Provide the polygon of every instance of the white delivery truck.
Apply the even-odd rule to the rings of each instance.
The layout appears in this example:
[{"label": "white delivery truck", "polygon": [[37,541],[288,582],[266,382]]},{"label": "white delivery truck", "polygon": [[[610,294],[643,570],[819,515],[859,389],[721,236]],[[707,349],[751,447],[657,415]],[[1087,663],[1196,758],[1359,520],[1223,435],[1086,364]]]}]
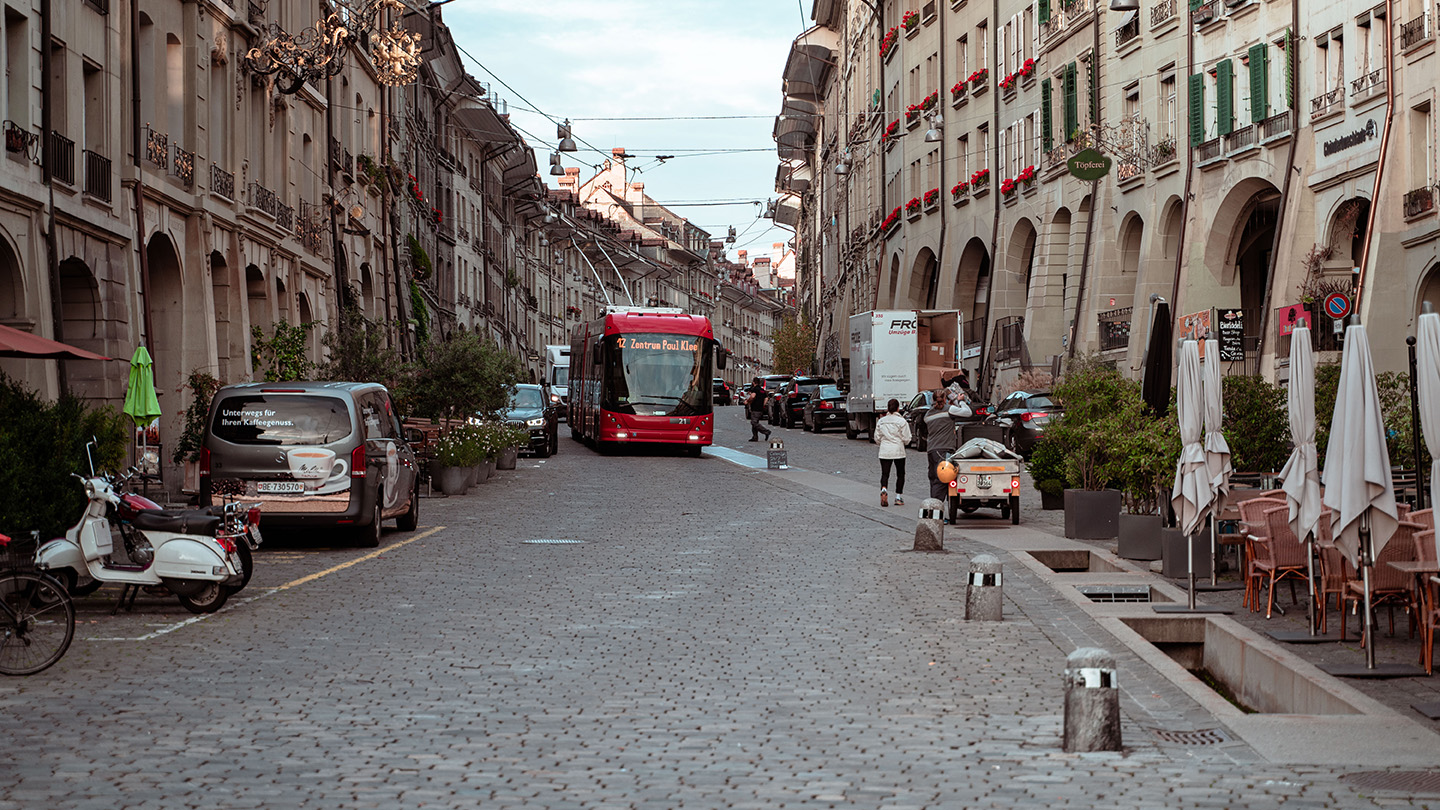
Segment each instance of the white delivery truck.
[{"label": "white delivery truck", "polygon": [[885,411],[888,401],[893,398],[906,405],[923,389],[940,387],[942,374],[959,368],[958,353],[961,347],[961,314],[956,310],[878,310],[850,316],[850,389],[847,396],[847,438],[856,439],[862,432],[872,439],[875,422]]},{"label": "white delivery truck", "polygon": [[570,360],[570,345],[546,345],[546,356],[545,384],[549,390],[552,404],[559,409],[559,419],[566,420],[568,411],[568,380]]}]

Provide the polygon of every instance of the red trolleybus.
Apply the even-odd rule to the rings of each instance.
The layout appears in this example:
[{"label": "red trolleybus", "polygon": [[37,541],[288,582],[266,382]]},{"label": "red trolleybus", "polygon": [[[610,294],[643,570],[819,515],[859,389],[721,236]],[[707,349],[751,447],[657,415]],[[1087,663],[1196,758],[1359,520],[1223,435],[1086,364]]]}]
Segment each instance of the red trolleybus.
[{"label": "red trolleybus", "polygon": [[600,319],[576,327],[572,340],[568,418],[573,436],[603,451],[624,444],[663,444],[684,446],[692,456],[699,456],[703,447],[712,443],[713,429],[712,394],[712,366],[724,367],[723,351],[717,347],[708,318],[687,314],[676,308],[610,307]]}]

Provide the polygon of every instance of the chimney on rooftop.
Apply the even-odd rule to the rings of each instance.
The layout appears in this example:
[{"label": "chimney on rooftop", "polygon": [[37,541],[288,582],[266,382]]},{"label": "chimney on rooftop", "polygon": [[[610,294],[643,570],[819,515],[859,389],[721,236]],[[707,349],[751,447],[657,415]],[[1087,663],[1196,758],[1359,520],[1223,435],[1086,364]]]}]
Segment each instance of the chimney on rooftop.
[{"label": "chimney on rooftop", "polygon": [[626,156],[626,151],[624,147],[616,147],[612,149],[612,156],[619,160],[623,160]]},{"label": "chimney on rooftop", "polygon": [[631,184],[631,188],[636,191],[643,191],[645,186],[644,182],[635,182]]}]

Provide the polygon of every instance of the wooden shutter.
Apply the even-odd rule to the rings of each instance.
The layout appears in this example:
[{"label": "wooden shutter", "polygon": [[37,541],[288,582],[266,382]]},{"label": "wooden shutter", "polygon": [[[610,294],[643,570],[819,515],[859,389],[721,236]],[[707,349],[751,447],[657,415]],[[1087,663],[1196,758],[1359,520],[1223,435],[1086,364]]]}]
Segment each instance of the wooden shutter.
[{"label": "wooden shutter", "polygon": [[1204,0],[1189,0],[1189,8],[1192,12],[1196,9],[1203,4]]},{"label": "wooden shutter", "polygon": [[1223,136],[1232,133],[1234,124],[1233,83],[1233,63],[1227,59],[1219,62],[1216,67],[1217,101],[1217,135]]},{"label": "wooden shutter", "polygon": [[1053,119],[1051,93],[1052,85],[1051,79],[1047,78],[1041,81],[1042,104],[1041,109],[1041,135],[1043,148],[1047,153],[1053,148],[1054,142],[1052,133],[1053,125]]},{"label": "wooden shutter", "polygon": [[1248,50],[1251,105],[1251,123],[1258,123],[1268,117],[1268,66],[1267,47],[1263,42],[1253,46]]},{"label": "wooden shutter", "polygon": [[1050,18],[1050,0],[1038,0],[1038,19],[1039,23],[1043,24],[1048,22]]},{"label": "wooden shutter", "polygon": [[1064,110],[1064,128],[1063,137],[1066,142],[1073,140],[1073,134],[1078,130],[1078,107],[1077,68],[1075,62],[1071,62],[1064,69],[1062,86]]},{"label": "wooden shutter", "polygon": [[1188,110],[1190,145],[1194,147],[1200,145],[1204,140],[1204,73],[1196,73],[1189,76],[1188,101]]},{"label": "wooden shutter", "polygon": [[1099,74],[1093,58],[1087,65],[1087,69],[1089,73],[1090,117],[1091,124],[1098,124],[1100,120]]},{"label": "wooden shutter", "polygon": [[1287,109],[1293,110],[1295,106],[1294,94],[1295,90],[1295,53],[1293,30],[1287,29],[1285,35],[1285,79],[1286,103]]}]

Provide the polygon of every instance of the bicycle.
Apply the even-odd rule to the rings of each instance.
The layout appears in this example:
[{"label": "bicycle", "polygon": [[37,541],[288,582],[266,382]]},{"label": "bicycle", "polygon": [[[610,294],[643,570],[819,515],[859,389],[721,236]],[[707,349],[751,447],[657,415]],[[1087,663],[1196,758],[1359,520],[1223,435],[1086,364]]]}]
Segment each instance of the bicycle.
[{"label": "bicycle", "polygon": [[38,533],[34,533],[30,543],[20,542],[0,533],[0,674],[16,676],[35,674],[55,664],[64,655],[73,639],[75,618],[73,602],[65,587],[55,579],[35,569],[35,552],[38,545]]}]

